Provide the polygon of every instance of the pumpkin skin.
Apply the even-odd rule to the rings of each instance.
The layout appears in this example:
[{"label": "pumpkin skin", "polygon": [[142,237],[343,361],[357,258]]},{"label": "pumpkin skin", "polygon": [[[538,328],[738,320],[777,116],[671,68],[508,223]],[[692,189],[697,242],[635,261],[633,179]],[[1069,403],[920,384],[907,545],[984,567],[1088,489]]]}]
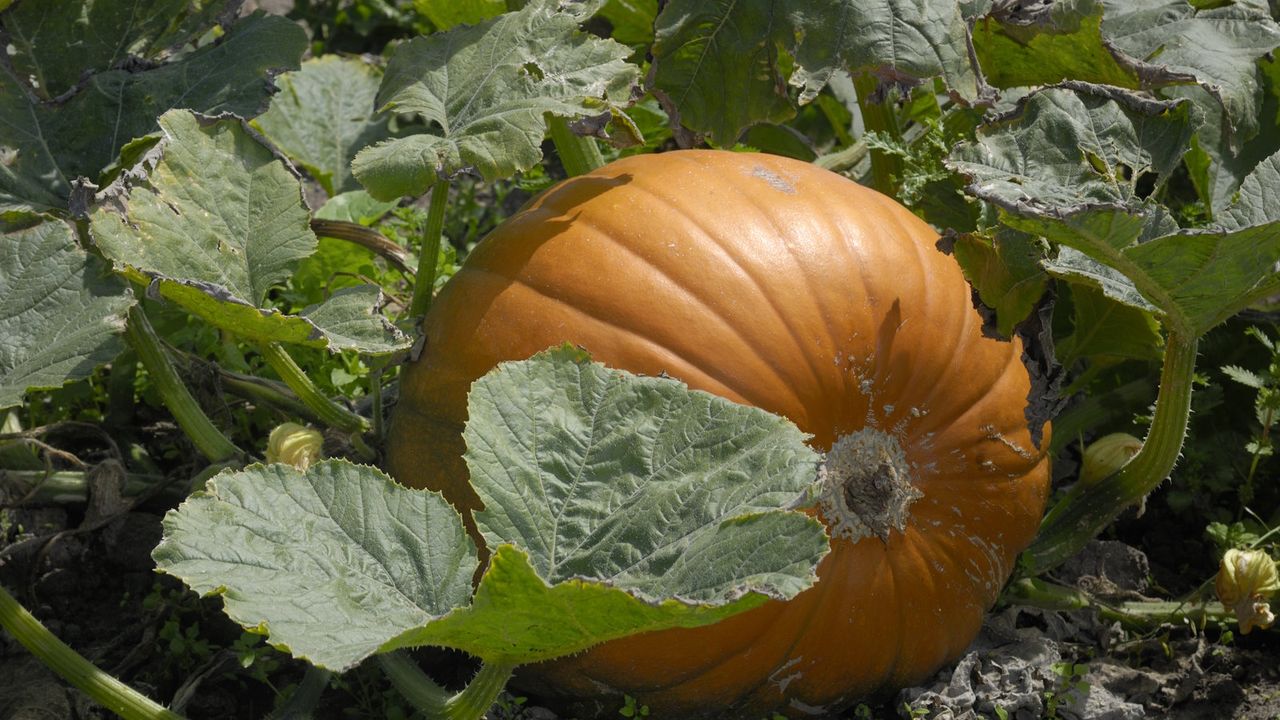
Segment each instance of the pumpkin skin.
[{"label": "pumpkin skin", "polygon": [[654,717],[762,717],[773,711],[799,717],[836,711],[873,692],[917,683],[963,652],[1039,524],[1048,488],[1048,459],[1032,442],[1024,413],[1030,386],[1017,343],[986,338],[957,263],[936,248],[938,235],[892,199],[810,164],[770,155],[693,150],[626,158],[546,191],[480,243],[437,298],[425,322],[426,348],[405,370],[388,444],[389,472],[407,485],[440,490],[466,514],[480,506],[461,459],[468,387],[500,361],[522,359],[564,341],[581,346],[606,365],[648,375],[666,373],[690,386],[787,416],[824,452],[841,436],[874,427],[901,443],[918,493],[901,528],[857,540],[835,536],[813,587],[789,601],[774,601],[710,627],[661,631],[605,643],[576,656],[523,667],[515,680],[529,692],[563,698],[581,717],[617,707],[624,692],[649,705]]}]

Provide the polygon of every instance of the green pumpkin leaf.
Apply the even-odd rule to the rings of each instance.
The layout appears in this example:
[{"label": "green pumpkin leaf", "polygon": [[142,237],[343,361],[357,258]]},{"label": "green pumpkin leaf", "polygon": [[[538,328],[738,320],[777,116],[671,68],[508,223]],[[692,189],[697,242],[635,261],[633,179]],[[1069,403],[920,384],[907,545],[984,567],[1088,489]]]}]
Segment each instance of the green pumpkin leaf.
[{"label": "green pumpkin leaf", "polygon": [[76,242],[72,228],[63,222],[51,220],[23,229],[6,232],[0,238],[0,408],[19,404],[28,389],[60,387],[67,382],[86,376],[99,366],[113,359],[124,348],[119,336],[124,330],[126,312],[134,303],[132,294],[97,258],[83,251]]},{"label": "green pumpkin leaf", "polygon": [[1047,288],[1048,278],[1041,264],[1046,251],[1044,243],[1031,236],[1006,229],[1001,229],[989,235],[963,234],[956,238],[952,252],[970,283],[977,291],[982,303],[996,312],[996,330],[1003,337],[1011,337],[1016,325],[1028,317]]},{"label": "green pumpkin leaf", "polygon": [[389,136],[386,117],[375,117],[375,100],[382,75],[379,69],[359,59],[327,55],[304,62],[300,71],[283,74],[275,81],[280,90],[273,99],[269,110],[252,123],[287,156],[321,184],[331,197],[343,192],[356,190],[359,186],[350,172],[350,164],[357,151]]},{"label": "green pumpkin leaf", "polygon": [[[813,584],[815,564],[829,549],[825,533],[818,521],[791,508],[813,491],[818,455],[804,444],[805,436],[786,419],[687,388],[676,380],[637,377],[589,362],[581,353],[562,349],[500,366],[472,386],[465,437],[471,480],[485,507],[475,520],[490,547],[516,546],[525,554],[511,554],[482,577],[475,604],[426,629],[433,642],[458,647],[487,660],[522,663],[578,651],[608,639],[666,627],[704,625],[772,598],[789,598]],[[502,617],[527,617],[523,622],[498,623]],[[480,629],[503,626],[502,634]]]},{"label": "green pumpkin leaf", "polygon": [[203,593],[222,594],[228,614],[244,627],[269,634],[271,644],[338,671],[376,652],[426,644],[459,648],[488,661],[517,664],[568,654],[610,639],[659,628],[702,626],[776,598],[789,598],[814,583],[816,565],[830,547],[820,522],[792,508],[811,500],[818,459],[794,425],[776,416],[697,392],[669,379],[638,377],[593,364],[579,351],[559,350],[501,366],[477,382],[471,396],[467,461],[486,507],[476,522],[494,550],[473,599],[466,604],[477,556],[457,513],[435,493],[404,488],[375,470],[340,461],[326,461],[302,473],[279,465],[222,473],[165,519],[165,538],[154,554],[158,567]]},{"label": "green pumpkin leaf", "polygon": [[418,14],[426,18],[437,30],[447,30],[461,24],[473,25],[505,13],[508,5],[505,0],[413,0],[413,7]]},{"label": "green pumpkin leaf", "polygon": [[[1161,318],[1189,336],[1199,335],[1258,299],[1276,291],[1280,282],[1273,266],[1280,256],[1280,221],[1229,231],[1181,231],[1166,214],[1137,195],[1142,176],[1151,175],[1151,186],[1159,189],[1179,162],[1191,136],[1187,102],[1150,102],[1118,90],[1078,87],[1073,90],[1053,88],[1028,95],[1015,113],[981,129],[977,143],[962,144],[953,152],[948,166],[970,177],[969,193],[998,205],[1004,225],[1066,246],[1047,266],[1051,272],[1099,287],[1110,297],[1142,310],[1157,309]],[[1268,168],[1263,167],[1257,185],[1265,184]],[[1249,209],[1266,200],[1250,200]]]},{"label": "green pumpkin leaf", "polygon": [[1257,165],[1251,173],[1245,177],[1238,190],[1235,202],[1225,210],[1220,219],[1221,224],[1228,229],[1237,230],[1256,225],[1264,225],[1280,221],[1280,152],[1277,152]]},{"label": "green pumpkin leaf", "polygon": [[[760,122],[782,122],[795,113],[786,89],[788,84],[800,88],[799,102],[812,101],[835,73],[844,70],[871,71],[884,78],[913,83],[940,75],[951,90],[972,101],[984,91],[970,56],[968,26],[957,3],[942,0],[866,2],[858,0],[748,0],[728,3],[699,0],[670,0],[658,16],[654,48],[654,85],[669,98],[685,127],[709,134],[717,145],[732,147],[747,126]],[[784,79],[779,64],[779,48],[794,56],[795,71]]]},{"label": "green pumpkin leaf", "polygon": [[132,58],[157,59],[172,47],[195,39],[213,24],[218,14],[224,11],[226,0],[152,0],[143,4],[132,0],[80,0],[76,2],[22,2],[4,16],[3,24],[12,47],[13,69],[19,77],[28,78],[33,91],[43,101],[56,98],[74,89],[84,73],[106,71]]},{"label": "green pumpkin leaf", "polygon": [[[273,71],[295,68],[306,45],[306,35],[298,25],[282,17],[255,14],[231,26],[221,39],[156,67],[137,70],[111,69],[91,75],[80,90],[62,103],[42,103],[22,77],[0,66],[0,120],[8,129],[0,143],[0,212],[67,210],[72,181],[81,176],[95,182],[130,141],[156,131],[157,117],[174,106],[212,114],[228,112],[251,118],[264,108],[271,89],[265,79]],[[19,8],[60,4],[56,3],[22,3]],[[60,50],[69,59],[76,54]]]},{"label": "green pumpkin leaf", "polygon": [[959,144],[946,165],[970,178],[969,192],[1015,213],[1039,211],[1061,213],[1095,205],[1136,208],[1143,204],[1136,191],[1143,175],[1154,174],[1154,188],[1161,187],[1181,161],[1192,134],[1189,103],[1152,101],[1122,90],[1086,86],[1080,89],[1050,88],[1026,96],[1013,113],[982,127],[977,142]]},{"label": "green pumpkin leaf", "polygon": [[1064,366],[1070,367],[1076,359],[1087,357],[1108,360],[1136,359],[1141,360],[1159,360],[1163,342],[1158,325],[1151,313],[1128,304],[1116,301],[1092,285],[1085,283],[1073,284],[1071,295],[1073,318],[1073,329],[1071,334],[1055,343],[1055,353]]},{"label": "green pumpkin leaf", "polygon": [[532,0],[523,9],[485,22],[413,39],[395,50],[376,98],[380,109],[420,114],[432,127],[428,132],[383,142],[362,150],[352,163],[355,175],[374,197],[384,200],[424,193],[440,178],[472,170],[491,182],[530,168],[541,160],[541,143],[546,133],[545,113],[571,118],[593,115],[627,102],[640,70],[624,61],[631,51],[625,46],[582,33],[578,28],[599,3],[578,0],[561,9],[558,0]]},{"label": "green pumpkin leaf", "polygon": [[1142,87],[1142,79],[1125,56],[1115,57],[1102,36],[1103,7],[1100,0],[1067,0],[1051,3],[1004,3],[991,15],[980,19],[974,26],[973,43],[986,79],[996,87],[1007,88],[1053,84],[1068,79],[1135,89]]},{"label": "green pumpkin leaf", "polygon": [[301,472],[287,465],[252,466],[240,472],[221,472],[164,519],[164,539],[152,553],[160,571],[178,577],[199,593],[221,595],[226,613],[245,628],[267,635],[269,644],[319,666],[341,672],[380,649],[402,629],[426,624],[468,602],[478,554],[457,513],[439,494],[407,489],[373,468],[336,460],[322,462]]},{"label": "green pumpkin leaf", "polygon": [[210,323],[252,340],[301,344],[333,350],[353,349],[368,353],[389,353],[409,346],[408,338],[370,309],[381,300],[377,288],[355,288],[336,293],[328,302],[290,317],[263,306],[268,290],[288,279],[300,260],[315,251],[316,243],[298,179],[237,120],[205,120],[187,111],[172,111],[159,118],[164,138],[142,162],[103,194],[102,202],[90,215],[91,230],[96,244],[121,272]]},{"label": "green pumpkin leaf", "polygon": [[1156,68],[1167,76],[1166,83],[1195,81],[1216,99],[1224,109],[1233,149],[1258,133],[1259,91],[1257,61],[1280,46],[1280,26],[1267,11],[1238,2],[1201,10],[1182,0],[1102,0],[1105,9],[1101,30],[1108,43],[1137,63]]}]

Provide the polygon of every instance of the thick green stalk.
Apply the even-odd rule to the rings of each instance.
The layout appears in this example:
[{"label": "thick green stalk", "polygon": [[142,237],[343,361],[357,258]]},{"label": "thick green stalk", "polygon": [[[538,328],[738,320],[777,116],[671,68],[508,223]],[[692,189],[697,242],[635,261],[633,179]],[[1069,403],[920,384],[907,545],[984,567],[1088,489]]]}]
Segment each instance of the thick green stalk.
[{"label": "thick green stalk", "polygon": [[240,450],[217,428],[203,411],[179,376],[171,360],[164,349],[158,336],[140,306],[135,306],[129,312],[125,333],[125,337],[150,375],[161,397],[179,425],[203,455],[215,463],[229,460],[240,455]]},{"label": "thick green stalk", "polygon": [[428,720],[481,720],[493,705],[509,679],[514,669],[512,665],[483,663],[475,678],[460,692],[451,696],[445,690],[424,674],[408,656],[399,652],[378,655],[384,670],[400,692],[424,713]]},{"label": "thick green stalk", "polygon": [[573,177],[591,172],[605,164],[596,139],[579,135],[572,130],[565,118],[548,114],[547,118],[550,135],[562,165],[569,177]]},{"label": "thick green stalk", "polygon": [[[886,134],[891,138],[901,140],[902,133],[894,107],[888,98],[875,99],[880,90],[879,80],[871,74],[864,73],[855,78],[854,85],[865,130]],[[875,189],[890,196],[895,196],[903,172],[902,159],[877,149],[871,149],[872,182]]]},{"label": "thick green stalk", "polygon": [[1048,582],[1041,579],[1024,578],[1010,584],[1002,599],[1011,604],[1028,606],[1052,610],[1072,610],[1092,607],[1098,610],[1100,617],[1109,622],[1117,622],[1132,629],[1147,629],[1170,623],[1179,624],[1186,621],[1201,625],[1210,620],[1228,622],[1234,619],[1233,613],[1217,602],[1143,601],[1129,601],[1113,604],[1098,601],[1078,589]]},{"label": "thick green stalk", "polygon": [[1074,555],[1127,508],[1143,499],[1170,474],[1179,455],[1187,428],[1198,338],[1187,338],[1172,329],[1168,337],[1157,400],[1150,430],[1141,450],[1117,474],[1087,485],[1078,482],[1051,510],[1042,523],[1039,534],[1020,560],[1020,566],[1027,575],[1038,575],[1057,566]]},{"label": "thick green stalk", "polygon": [[450,181],[438,179],[432,189],[427,221],[420,250],[419,264],[409,311],[410,317],[420,317],[425,315],[430,306],[434,291],[439,253],[441,245],[444,220],[450,185]]},{"label": "thick green stalk", "polygon": [[32,615],[4,588],[0,585],[0,623],[13,637],[62,678],[88,695],[98,703],[127,720],[181,720],[181,716],[170,711],[94,665],[55,636]]},{"label": "thick green stalk", "polygon": [[[82,471],[63,471],[47,472],[39,470],[12,470],[0,469],[0,481],[21,496],[31,493],[30,501],[37,504],[83,503],[87,501],[88,495],[87,473]],[[128,497],[138,496],[151,490],[165,479],[162,475],[130,474],[126,475],[123,494]],[[171,483],[162,494],[169,499],[178,500],[185,498],[186,490],[183,483]]]},{"label": "thick green stalk", "polygon": [[325,424],[346,432],[356,434],[365,432],[370,428],[367,419],[339,405],[324,394],[295,362],[281,344],[272,342],[259,345],[263,358],[306,406]]}]

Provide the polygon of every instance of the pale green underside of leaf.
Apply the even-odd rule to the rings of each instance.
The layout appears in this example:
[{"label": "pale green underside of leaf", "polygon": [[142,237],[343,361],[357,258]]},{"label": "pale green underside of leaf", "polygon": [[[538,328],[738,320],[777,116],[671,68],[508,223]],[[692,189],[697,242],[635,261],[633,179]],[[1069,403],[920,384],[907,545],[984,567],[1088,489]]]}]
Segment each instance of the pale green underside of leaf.
[{"label": "pale green underside of leaf", "polygon": [[661,629],[705,626],[767,602],[766,596],[750,594],[725,605],[689,605],[673,600],[654,603],[642,601],[625,591],[599,582],[568,580],[549,587],[532,568],[525,553],[511,545],[501,545],[491,560],[471,604],[420,629],[409,631],[389,642],[382,650],[427,645],[459,648],[490,663],[525,664],[578,652],[610,639]]},{"label": "pale green underside of leaf", "polygon": [[78,247],[71,228],[61,221],[50,220],[26,229],[6,233],[0,236],[0,408],[19,404],[28,389],[61,387],[66,382],[88,376],[93,370],[114,358],[124,346],[119,336],[124,330],[126,312],[134,303],[131,292],[96,259]]},{"label": "pale green underside of leaf", "polygon": [[0,212],[29,209],[66,211],[71,181],[79,175],[94,180],[129,141],[155,131],[157,117],[175,105],[207,113],[231,112],[248,118],[263,110],[269,94],[268,71],[296,68],[307,39],[299,25],[281,17],[254,15],[231,27],[220,43],[195,50],[175,61],[146,71],[109,70],[90,76],[84,89],[57,106],[32,101],[17,78],[0,67],[0,122],[9,129],[0,145],[8,160],[0,163]]},{"label": "pale green underside of leaf", "polygon": [[[1009,224],[1079,251],[1096,263],[1120,272],[1103,281],[1103,272],[1086,272],[1082,261],[1067,262],[1061,252],[1057,262],[1048,269],[1056,274],[1090,280],[1113,298],[1142,309],[1157,307],[1165,319],[1186,336],[1199,336],[1232,315],[1260,299],[1280,291],[1280,276],[1274,268],[1280,257],[1280,221],[1235,231],[1205,232],[1183,231],[1143,241],[1141,223],[1122,224],[1131,231],[1128,235],[1105,233],[1118,226],[1107,221],[1115,217],[1088,210],[1060,217],[1007,218]],[[1138,299],[1128,288],[1142,295]]]},{"label": "pale green underside of leaf", "polygon": [[254,125],[288,157],[320,183],[330,196],[357,189],[359,185],[350,173],[350,163],[357,151],[388,136],[387,117],[375,118],[375,100],[381,79],[381,71],[360,59],[326,55],[304,62],[299,71],[282,75],[275,81],[280,90],[272,99],[270,109],[254,121]]},{"label": "pale green underside of leaf", "polygon": [[352,164],[354,174],[373,196],[384,200],[423,193],[439,179],[472,169],[487,180],[507,177],[533,166],[541,159],[540,144],[546,131],[544,113],[573,118],[601,112],[607,105],[626,103],[640,71],[625,61],[629,47],[583,34],[577,27],[599,3],[572,3],[562,12],[556,0],[534,0],[522,9],[473,26],[466,26],[412,40],[397,49],[389,64],[377,97],[380,108],[421,115],[432,127],[428,133],[384,142],[362,150]]},{"label": "pale green underside of leaf", "polygon": [[528,361],[503,364],[472,386],[465,437],[471,482],[484,504],[475,519],[489,546],[511,543],[527,551],[538,574],[553,583],[579,578],[598,579],[652,601],[673,597],[692,602],[727,602],[749,591],[777,597],[791,597],[813,581],[812,565],[828,546],[820,523],[800,512],[777,512],[797,504],[814,492],[818,455],[804,444],[806,436],[784,418],[687,388],[673,379],[638,377],[591,363],[567,349],[538,354]]},{"label": "pale green underside of leaf", "polygon": [[[759,122],[782,122],[794,113],[786,88],[787,84],[799,87],[801,104],[812,100],[838,70],[870,70],[883,77],[913,83],[940,75],[958,95],[973,101],[982,90],[969,53],[968,27],[956,3],[943,0],[714,0],[671,0],[658,17],[654,50],[655,86],[670,98],[686,127],[707,134],[720,146],[732,146],[746,127]],[[779,46],[794,56],[796,68],[789,79],[781,77],[778,62]]]},{"label": "pale green underside of leaf", "polygon": [[261,305],[269,289],[289,278],[298,263],[317,247],[298,179],[237,120],[207,120],[185,111],[171,111],[160,118],[164,140],[155,150],[159,158],[148,158],[135,170],[128,186],[114,186],[103,194],[108,200],[93,211],[90,224],[96,245],[126,274],[144,284],[154,283],[153,291],[217,326],[249,339],[300,344],[333,350],[352,349],[377,355],[408,347],[408,338],[371,310],[381,299],[380,291],[371,287],[345,289],[299,316],[287,316]]},{"label": "pale green underside of leaf", "polygon": [[221,594],[227,614],[242,626],[268,635],[269,643],[317,665],[338,671],[354,666],[406,628],[423,625],[468,602],[478,555],[456,511],[439,494],[404,488],[374,468],[327,460],[302,473],[286,465],[253,466],[243,471],[222,473],[165,518],[165,538],[152,554],[160,571],[177,577],[202,594]]},{"label": "pale green underside of leaf", "polygon": [[154,59],[171,46],[187,42],[211,25],[226,4],[226,0],[81,0],[76,2],[54,1],[22,2],[4,17],[4,25],[14,49],[13,67],[18,76],[31,78],[36,94],[45,100],[57,97],[74,88],[84,72],[99,72],[107,70],[131,57]]}]

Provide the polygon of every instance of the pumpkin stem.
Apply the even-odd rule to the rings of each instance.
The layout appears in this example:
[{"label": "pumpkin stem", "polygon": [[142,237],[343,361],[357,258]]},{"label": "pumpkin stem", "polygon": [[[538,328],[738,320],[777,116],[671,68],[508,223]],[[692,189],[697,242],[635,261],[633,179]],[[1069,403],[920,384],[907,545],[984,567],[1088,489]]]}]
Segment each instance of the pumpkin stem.
[{"label": "pumpkin stem", "polygon": [[379,655],[378,659],[387,675],[398,690],[421,710],[428,720],[480,720],[494,704],[516,666],[499,663],[483,663],[477,675],[461,692],[451,695],[427,676],[409,657],[399,651]]},{"label": "pumpkin stem", "polygon": [[241,456],[241,450],[214,425],[185,385],[155,330],[139,304],[129,310],[124,336],[150,375],[162,399],[179,425],[200,452],[213,462],[222,462]]},{"label": "pumpkin stem", "polygon": [[434,293],[440,249],[442,244],[442,233],[451,182],[438,177],[432,188],[427,218],[422,237],[418,266],[409,311],[409,317],[419,317],[426,314],[430,306]]},{"label": "pumpkin stem", "polygon": [[1179,456],[1188,423],[1198,338],[1171,330],[1167,339],[1162,373],[1150,430],[1140,450],[1122,469],[1106,478],[1090,483],[1077,483],[1047,514],[1033,543],[1021,556],[1020,565],[1025,575],[1034,576],[1047,572],[1073,556],[1127,508],[1140,502],[1169,476]]},{"label": "pumpkin stem", "polygon": [[892,530],[904,530],[908,516],[907,509],[922,493],[912,483],[911,467],[899,442],[892,436],[874,428],[866,428],[838,438],[818,469],[822,489],[818,504],[832,537],[842,537],[855,541],[874,535],[886,542]]},{"label": "pumpkin stem", "polygon": [[127,720],[181,720],[181,716],[167,709],[98,667],[60,640],[26,609],[4,588],[0,585],[0,625],[20,643],[64,679],[87,694],[95,701]]}]

